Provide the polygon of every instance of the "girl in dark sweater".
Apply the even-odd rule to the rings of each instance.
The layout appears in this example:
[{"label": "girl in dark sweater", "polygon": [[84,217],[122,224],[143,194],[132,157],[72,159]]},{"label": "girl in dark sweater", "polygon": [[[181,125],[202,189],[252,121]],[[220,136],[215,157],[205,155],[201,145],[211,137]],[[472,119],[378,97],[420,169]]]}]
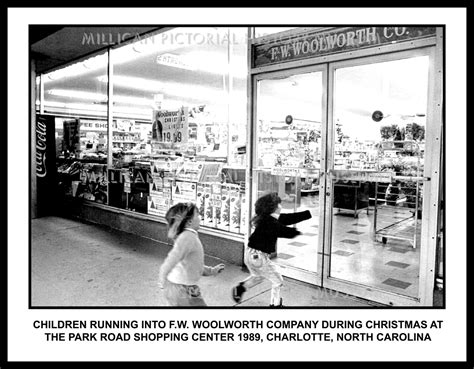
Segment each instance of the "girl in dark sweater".
[{"label": "girl in dark sweater", "polygon": [[259,198],[255,204],[255,217],[251,220],[255,228],[249,239],[248,246],[245,251],[244,260],[245,264],[250,272],[250,276],[233,288],[232,293],[234,301],[240,302],[244,293],[249,289],[259,284],[265,279],[269,280],[272,284],[270,306],[282,306],[282,299],[280,296],[281,287],[283,283],[283,279],[276,266],[270,259],[270,255],[276,251],[276,246],[277,238],[293,238],[301,234],[297,229],[286,226],[297,223],[312,218],[311,214],[308,210],[289,214],[280,214],[281,210],[281,200],[277,193],[270,193]]}]

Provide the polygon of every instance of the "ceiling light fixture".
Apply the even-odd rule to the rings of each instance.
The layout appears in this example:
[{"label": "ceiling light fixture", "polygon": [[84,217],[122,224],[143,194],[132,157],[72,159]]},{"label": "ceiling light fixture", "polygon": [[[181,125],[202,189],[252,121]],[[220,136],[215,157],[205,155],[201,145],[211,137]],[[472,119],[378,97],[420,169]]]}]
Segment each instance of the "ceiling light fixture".
[{"label": "ceiling light fixture", "polygon": [[[224,89],[220,90],[216,88],[212,88],[205,86],[194,85],[174,82],[163,83],[159,81],[134,77],[122,76],[113,76],[114,85],[142,91],[147,91],[155,93],[165,93],[168,95],[181,96],[188,99],[192,99],[210,101],[216,104],[220,104],[227,103],[226,97],[227,93]],[[106,83],[108,77],[104,75],[97,78],[100,81]]]},{"label": "ceiling light fixture", "polygon": [[[107,94],[94,93],[85,91],[69,90],[57,89],[53,89],[48,91],[48,95],[80,99],[93,101],[101,103],[107,103]],[[138,105],[154,107],[156,102],[150,99],[141,98],[130,96],[114,95],[114,102],[130,105]]]}]

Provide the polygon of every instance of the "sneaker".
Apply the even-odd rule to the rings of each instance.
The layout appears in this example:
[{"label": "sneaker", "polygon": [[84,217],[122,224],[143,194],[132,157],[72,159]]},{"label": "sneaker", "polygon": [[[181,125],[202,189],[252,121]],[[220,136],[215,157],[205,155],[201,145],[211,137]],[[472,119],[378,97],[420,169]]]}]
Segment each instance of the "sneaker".
[{"label": "sneaker", "polygon": [[270,304],[269,306],[272,307],[280,308],[285,306],[283,304],[282,302],[282,298],[280,298],[280,302],[279,305]]},{"label": "sneaker", "polygon": [[242,282],[232,289],[232,296],[235,302],[239,303],[242,299],[243,294],[246,290],[246,288],[244,287]]}]

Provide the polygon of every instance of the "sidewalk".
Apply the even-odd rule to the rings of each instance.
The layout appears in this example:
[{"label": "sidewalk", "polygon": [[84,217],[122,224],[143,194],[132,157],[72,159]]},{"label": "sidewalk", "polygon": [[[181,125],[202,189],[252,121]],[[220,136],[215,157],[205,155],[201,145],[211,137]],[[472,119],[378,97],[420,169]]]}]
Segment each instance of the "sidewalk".
[{"label": "sidewalk", "polygon": [[[152,240],[108,228],[57,217],[46,217],[31,220],[31,303],[33,307],[149,307],[166,306],[157,286],[157,272],[171,246]],[[270,282],[265,282],[248,292],[240,304],[236,304],[231,297],[231,288],[249,275],[238,266],[226,263],[226,269],[216,277],[202,277],[200,284],[205,300],[210,307],[265,307],[269,304]],[[286,279],[282,292],[285,306],[324,307],[369,307],[377,305],[339,293],[322,289],[292,280]],[[206,265],[215,265],[223,261],[206,256]]]}]

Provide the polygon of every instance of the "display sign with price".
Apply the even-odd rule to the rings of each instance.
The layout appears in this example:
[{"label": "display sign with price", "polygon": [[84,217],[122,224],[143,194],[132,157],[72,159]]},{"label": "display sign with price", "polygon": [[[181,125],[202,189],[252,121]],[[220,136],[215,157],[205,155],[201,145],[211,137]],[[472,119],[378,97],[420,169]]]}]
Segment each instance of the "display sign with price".
[{"label": "display sign with price", "polygon": [[187,143],[188,139],[188,107],[183,107],[179,109],[171,111],[165,110],[159,110],[154,112],[153,133],[153,137],[159,142],[171,143],[176,144]]}]

